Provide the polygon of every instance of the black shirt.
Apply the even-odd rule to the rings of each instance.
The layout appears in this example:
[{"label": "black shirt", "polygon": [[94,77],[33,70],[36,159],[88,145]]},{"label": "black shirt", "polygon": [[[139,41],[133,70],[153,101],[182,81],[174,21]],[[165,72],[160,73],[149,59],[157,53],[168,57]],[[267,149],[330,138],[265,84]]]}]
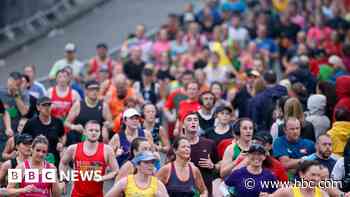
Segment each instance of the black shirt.
[{"label": "black shirt", "polygon": [[61,120],[53,117],[51,117],[51,121],[49,125],[46,125],[41,122],[38,116],[36,116],[28,120],[28,121],[25,125],[23,131],[23,133],[25,133],[29,134],[34,138],[38,136],[39,135],[43,135],[48,138],[49,143],[48,152],[54,154],[56,158],[55,157],[57,163],[58,162],[59,156],[59,154],[56,148],[60,138],[64,135],[64,128],[63,124]]},{"label": "black shirt", "polygon": [[126,74],[127,78],[133,81],[140,81],[142,80],[141,75],[142,71],[143,71],[145,64],[146,63],[142,61],[138,64],[137,64],[131,60],[130,60],[126,62],[125,63],[123,67],[124,73]]},{"label": "black shirt", "polygon": [[215,127],[214,127],[207,129],[205,132],[205,137],[214,141],[217,146],[222,140],[227,139],[233,138],[233,131],[231,127],[230,127],[228,131],[222,134],[219,134],[215,132]]}]

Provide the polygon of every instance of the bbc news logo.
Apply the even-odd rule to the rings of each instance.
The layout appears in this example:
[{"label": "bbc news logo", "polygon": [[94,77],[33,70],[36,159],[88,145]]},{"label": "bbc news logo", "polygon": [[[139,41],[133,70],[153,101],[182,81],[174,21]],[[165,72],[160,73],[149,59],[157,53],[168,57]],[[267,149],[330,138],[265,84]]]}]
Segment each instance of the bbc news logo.
[{"label": "bbc news logo", "polygon": [[[101,170],[82,171],[74,170],[69,170],[66,172],[61,172],[60,170],[59,174],[58,174],[56,169],[42,169],[39,173],[39,169],[9,169],[8,172],[8,182],[11,183],[20,183],[23,181],[27,183],[40,183],[38,182],[47,183],[53,183],[58,181],[60,182],[64,181],[66,182],[87,181],[101,181],[102,179],[102,174]],[[40,177],[41,175],[41,179],[40,181]]]}]

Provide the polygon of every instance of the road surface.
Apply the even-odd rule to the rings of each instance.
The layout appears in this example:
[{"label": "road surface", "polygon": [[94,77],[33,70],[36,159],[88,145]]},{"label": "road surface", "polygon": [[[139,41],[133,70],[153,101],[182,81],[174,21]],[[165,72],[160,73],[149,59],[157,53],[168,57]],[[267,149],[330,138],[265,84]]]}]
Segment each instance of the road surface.
[{"label": "road surface", "polygon": [[92,57],[95,53],[95,47],[98,42],[106,42],[112,47],[119,46],[129,33],[134,31],[136,25],[141,23],[145,24],[148,30],[155,28],[166,21],[167,14],[171,12],[179,13],[183,10],[183,5],[187,2],[193,2],[193,0],[112,0],[98,7],[84,16],[78,19],[65,27],[53,37],[47,36],[27,46],[4,59],[6,63],[0,69],[0,74],[1,84],[4,84],[9,73],[13,71],[22,71],[25,64],[35,64],[38,68],[37,74],[38,78],[43,78],[47,75],[53,63],[64,55],[64,47],[67,42],[74,42],[77,46],[77,52],[79,60],[84,60]]}]

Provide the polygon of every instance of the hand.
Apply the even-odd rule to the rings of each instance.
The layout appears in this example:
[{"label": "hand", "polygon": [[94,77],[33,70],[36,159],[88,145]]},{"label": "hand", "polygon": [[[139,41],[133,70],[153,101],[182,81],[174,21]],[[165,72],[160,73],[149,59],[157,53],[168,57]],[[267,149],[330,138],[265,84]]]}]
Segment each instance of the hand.
[{"label": "hand", "polygon": [[36,189],[37,188],[33,185],[27,185],[27,186],[23,188],[23,193],[27,193],[34,192]]},{"label": "hand", "polygon": [[12,137],[14,134],[13,130],[10,128],[5,130],[5,134],[9,137]]},{"label": "hand", "polygon": [[84,129],[84,127],[80,124],[76,124],[78,125],[73,125],[72,128],[72,130],[79,131],[77,132],[83,133]]},{"label": "hand", "polygon": [[63,151],[63,147],[64,147],[62,143],[58,142],[56,148],[57,151],[62,152]]},{"label": "hand", "polygon": [[17,157],[17,151],[14,151],[10,153],[10,158],[12,158],[13,159]]},{"label": "hand", "polygon": [[61,192],[62,190],[62,194],[65,195],[67,192],[67,190],[65,182],[60,182],[59,184],[59,188]]},{"label": "hand", "polygon": [[215,169],[214,168],[215,166],[214,165],[210,158],[210,155],[208,155],[208,159],[202,158],[200,158],[200,160],[198,164],[201,168]]},{"label": "hand", "polygon": [[122,148],[118,148],[116,151],[116,157],[117,157],[123,154],[123,152],[124,152]]},{"label": "hand", "polygon": [[260,192],[259,197],[268,197],[270,195],[268,193],[264,192]]}]

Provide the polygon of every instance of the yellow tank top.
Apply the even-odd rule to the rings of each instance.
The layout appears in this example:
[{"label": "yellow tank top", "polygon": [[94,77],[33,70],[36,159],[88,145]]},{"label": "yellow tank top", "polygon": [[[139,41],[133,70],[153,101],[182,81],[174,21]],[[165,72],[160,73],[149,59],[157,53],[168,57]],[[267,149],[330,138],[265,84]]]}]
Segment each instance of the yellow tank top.
[{"label": "yellow tank top", "polygon": [[127,185],[125,191],[125,197],[153,197],[156,195],[157,189],[157,178],[153,176],[151,178],[151,182],[147,189],[143,189],[137,186],[134,177],[134,175],[128,175],[127,180]]},{"label": "yellow tank top", "polygon": [[[293,192],[293,196],[296,197],[303,197],[303,196],[301,192],[299,187],[293,187],[292,190]],[[315,189],[315,193],[314,197],[322,197],[322,193],[319,187],[316,187]]]}]

